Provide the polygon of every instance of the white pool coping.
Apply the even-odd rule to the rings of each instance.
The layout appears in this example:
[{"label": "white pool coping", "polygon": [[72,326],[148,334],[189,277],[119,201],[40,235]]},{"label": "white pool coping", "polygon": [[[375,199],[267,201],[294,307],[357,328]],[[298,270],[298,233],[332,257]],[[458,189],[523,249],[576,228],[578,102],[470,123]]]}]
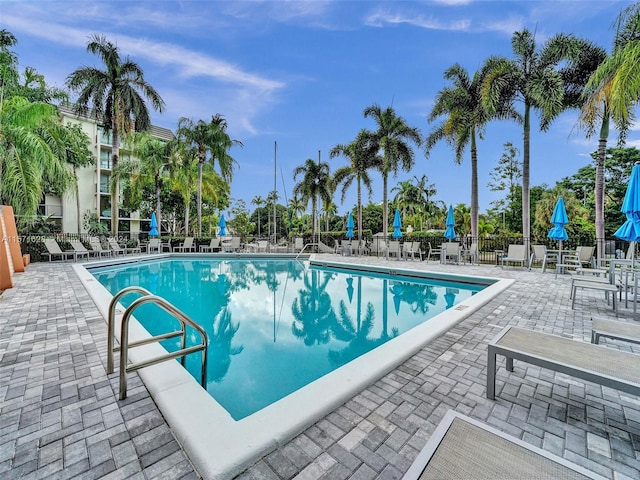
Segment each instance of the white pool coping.
[{"label": "white pool coping", "polygon": [[[494,283],[426,322],[391,340],[256,413],[237,421],[207,393],[193,377],[176,362],[166,362],[138,370],[144,383],[194,467],[203,478],[209,480],[226,480],[242,472],[266,454],[294,437],[415,354],[427,344],[476,311],[512,284],[514,280],[484,277],[462,276],[432,272],[335,262],[317,261],[319,265],[340,268],[353,268],[401,274],[410,271],[423,278],[427,276],[443,280],[478,279],[482,284],[489,280]],[[172,254],[136,257],[74,265],[75,271],[106,321],[112,296],[85,267],[144,261],[179,255]],[[154,357],[166,352],[158,343],[132,349],[129,355],[130,361],[135,362]],[[130,341],[148,337],[147,331],[133,317],[129,329]],[[116,332],[120,332],[120,322],[124,308],[119,306],[116,317]],[[243,254],[241,258],[253,258],[258,256]]]}]

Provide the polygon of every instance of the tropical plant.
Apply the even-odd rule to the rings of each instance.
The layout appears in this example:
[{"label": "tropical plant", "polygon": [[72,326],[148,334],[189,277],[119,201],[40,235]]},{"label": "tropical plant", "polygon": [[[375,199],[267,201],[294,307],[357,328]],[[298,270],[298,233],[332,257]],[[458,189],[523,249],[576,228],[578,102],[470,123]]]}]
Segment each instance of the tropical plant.
[{"label": "tropical plant", "polygon": [[258,236],[262,235],[261,234],[260,225],[260,213],[261,207],[265,204],[265,200],[261,196],[257,195],[251,200],[251,204],[256,205],[257,218],[258,222]]},{"label": "tropical plant", "polygon": [[376,167],[381,173],[383,181],[383,230],[386,236],[389,227],[388,210],[388,182],[389,174],[397,175],[398,169],[409,172],[414,164],[414,153],[407,142],[415,143],[419,148],[422,143],[422,138],[418,129],[409,126],[403,118],[398,116],[391,106],[383,110],[378,104],[374,104],[364,110],[364,118],[371,117],[376,122],[377,130],[369,134],[366,139],[372,146],[376,152],[382,152],[382,156],[377,156],[378,162]]},{"label": "tropical plant", "polygon": [[237,163],[227,152],[234,146],[243,146],[242,142],[230,138],[226,131],[227,127],[226,119],[219,114],[212,116],[211,122],[207,123],[201,119],[196,122],[183,116],[178,123],[177,136],[181,140],[191,144],[197,148],[198,154],[197,210],[198,224],[198,236],[202,231],[202,197],[203,167],[206,161],[210,161],[212,165],[217,161],[220,174],[224,180],[230,183],[233,175],[233,168]]},{"label": "tropical plant", "polygon": [[[595,224],[598,259],[604,258],[605,251],[605,158],[611,118],[613,120],[619,133],[619,144],[623,142],[634,118],[632,106],[634,103],[632,90],[638,87],[627,85],[624,71],[638,67],[632,63],[640,59],[636,53],[634,61],[633,48],[628,48],[629,43],[637,44],[640,39],[640,12],[637,4],[624,10],[619,17],[611,56],[606,56],[603,51],[598,57],[600,63],[588,81],[582,94],[582,106],[578,123],[579,127],[585,130],[588,139],[595,134],[596,125],[599,121],[599,132],[595,176]],[[620,102],[625,96],[629,100]],[[624,83],[629,89],[625,90]],[[636,92],[636,102],[638,97]]]},{"label": "tropical plant", "polygon": [[[144,78],[143,72],[139,65],[128,58],[122,60],[117,46],[100,35],[93,35],[87,45],[87,52],[98,55],[104,64],[105,70],[94,67],[82,67],[74,71],[67,77],[66,84],[73,91],[78,92],[78,98],[74,108],[77,114],[87,116],[91,107],[93,115],[103,124],[105,129],[111,132],[112,140],[112,168],[117,167],[119,159],[120,135],[134,131],[144,131],[150,129],[151,123],[148,109],[142,96],[149,100],[154,109],[163,112],[164,102],[158,93]],[[119,186],[117,183],[111,192],[111,231],[114,236],[118,234],[119,203]]]},{"label": "tropical plant", "polygon": [[491,113],[498,111],[518,100],[523,102],[522,123],[523,129],[522,198],[522,230],[525,247],[529,247],[531,234],[530,179],[530,151],[531,109],[538,110],[540,118],[540,130],[546,131],[554,119],[565,109],[577,106],[576,85],[581,76],[580,71],[584,68],[582,50],[593,48],[590,43],[570,35],[558,34],[547,41],[541,49],[537,50],[534,35],[527,29],[513,33],[511,44],[515,58],[511,60],[500,57],[492,57],[487,62],[492,66],[486,74],[482,90],[482,100],[485,108]]},{"label": "tropical plant", "polygon": [[[317,270],[311,270],[304,275],[304,288],[298,291],[299,296],[293,300],[291,309],[294,320],[291,327],[294,336],[303,340],[306,346],[327,344],[331,338],[331,334],[337,320],[335,311],[332,305],[330,296],[326,289],[332,275],[326,272],[323,274]],[[321,281],[319,276],[324,275]]]},{"label": "tropical plant", "polygon": [[478,186],[478,164],[477,139],[483,138],[487,123],[493,120],[511,119],[520,122],[521,118],[509,102],[497,103],[490,112],[482,102],[482,87],[487,77],[487,73],[493,71],[495,60],[489,59],[479,71],[471,78],[465,69],[457,63],[445,71],[444,78],[452,82],[452,86],[443,88],[437,95],[434,105],[428,119],[431,123],[440,117],[445,117],[431,132],[427,137],[425,143],[425,156],[429,156],[431,150],[438,141],[445,140],[455,148],[455,162],[461,164],[464,150],[469,146],[471,161],[471,237],[478,238],[478,219],[479,209]]},{"label": "tropical plant", "polygon": [[323,202],[327,202],[331,201],[331,178],[329,165],[324,162],[316,162],[311,159],[307,159],[304,164],[299,166],[294,169],[293,174],[294,180],[301,176],[303,178],[293,187],[293,195],[300,198],[306,205],[311,200],[312,208],[312,238],[315,238],[316,228],[316,218],[318,195]]},{"label": "tropical plant", "polygon": [[330,154],[330,158],[334,158],[341,155],[347,157],[350,161],[349,165],[339,168],[334,172],[333,181],[335,187],[342,185],[341,194],[341,202],[343,204],[348,190],[355,180],[357,188],[357,210],[358,240],[362,240],[362,231],[363,227],[362,220],[362,186],[366,188],[370,200],[373,193],[371,179],[369,175],[368,170],[381,162],[381,160],[376,158],[377,152],[372,149],[370,144],[367,140],[371,137],[371,133],[365,130],[361,130],[354,141],[348,144],[338,144],[331,149]]}]

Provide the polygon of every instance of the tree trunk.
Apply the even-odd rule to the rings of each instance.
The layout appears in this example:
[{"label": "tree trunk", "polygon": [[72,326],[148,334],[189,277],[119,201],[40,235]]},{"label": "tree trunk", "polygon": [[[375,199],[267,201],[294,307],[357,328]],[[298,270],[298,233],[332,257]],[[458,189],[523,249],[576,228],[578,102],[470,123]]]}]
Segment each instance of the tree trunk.
[{"label": "tree trunk", "polygon": [[[112,185],[111,198],[111,228],[112,236],[117,237],[118,233],[119,207],[118,203],[119,201],[119,181],[117,181]],[[118,164],[119,156],[119,133],[115,115],[112,126],[112,163],[111,167],[112,175]]]},{"label": "tree trunk", "polygon": [[471,232],[472,242],[477,241],[478,237],[478,204],[479,200],[478,195],[478,173],[477,150],[475,131],[473,130],[471,138],[471,212],[470,210],[471,218]]},{"label": "tree trunk", "polygon": [[159,180],[157,178],[156,183],[156,217],[157,223],[158,237],[162,236],[161,235],[161,184]]},{"label": "tree trunk", "polygon": [[383,174],[383,229],[384,239],[386,240],[388,233],[388,198],[387,194],[388,182],[388,172],[385,171]]},{"label": "tree trunk", "polygon": [[81,208],[79,194],[79,187],[78,182],[77,171],[75,167],[74,166],[73,171],[73,172],[75,180],[75,194],[76,198],[77,220],[77,233],[80,234],[81,232],[81,221],[80,219],[81,215],[80,210]]},{"label": "tree trunk", "polygon": [[201,236],[202,228],[202,185],[203,167],[206,157],[206,152],[202,146],[200,146],[198,156],[199,156],[198,171],[197,198],[197,223],[198,231],[197,229],[198,236]]},{"label": "tree trunk", "polygon": [[523,153],[522,176],[522,217],[523,239],[525,247],[525,251],[529,253],[530,247],[530,161],[530,106],[529,102],[525,100],[523,138]]},{"label": "tree trunk", "polygon": [[362,179],[358,178],[357,189],[357,198],[358,214],[357,212],[358,218],[358,241],[361,242],[362,240],[362,213],[361,190],[361,180]]},{"label": "tree trunk", "polygon": [[605,258],[605,242],[604,219],[604,199],[605,177],[606,148],[609,131],[609,118],[606,106],[600,131],[600,136],[598,146],[598,151],[596,161],[595,203],[595,221],[597,254],[597,265],[600,266],[601,259]]}]

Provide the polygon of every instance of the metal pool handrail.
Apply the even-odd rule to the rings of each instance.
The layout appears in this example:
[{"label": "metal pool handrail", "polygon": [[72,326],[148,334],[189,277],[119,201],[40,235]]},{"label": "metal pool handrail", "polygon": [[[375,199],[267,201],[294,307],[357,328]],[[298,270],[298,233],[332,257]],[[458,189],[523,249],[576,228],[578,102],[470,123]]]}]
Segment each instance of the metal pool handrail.
[{"label": "metal pool handrail", "polygon": [[[176,307],[163,298],[152,294],[142,287],[127,287],[116,294],[109,306],[109,321],[108,326],[110,343],[108,355],[108,373],[113,373],[113,352],[120,349],[120,373],[119,378],[120,400],[125,400],[127,393],[127,373],[133,371],[162,362],[180,357],[183,367],[185,363],[185,355],[201,351],[201,385],[206,388],[207,351],[208,343],[208,338],[205,330]],[[180,330],[155,336],[142,340],[129,343],[128,338],[128,329],[129,321],[134,310],[145,303],[154,303],[178,320],[181,325]],[[162,355],[129,365],[128,360],[128,354],[129,348],[153,343],[181,335],[181,349]],[[117,300],[127,293],[143,293],[143,296],[133,301],[124,313],[121,326],[121,348],[113,347],[113,340],[115,312],[115,307]],[[186,324],[198,332],[201,338],[201,343],[190,347],[186,347]]]}]

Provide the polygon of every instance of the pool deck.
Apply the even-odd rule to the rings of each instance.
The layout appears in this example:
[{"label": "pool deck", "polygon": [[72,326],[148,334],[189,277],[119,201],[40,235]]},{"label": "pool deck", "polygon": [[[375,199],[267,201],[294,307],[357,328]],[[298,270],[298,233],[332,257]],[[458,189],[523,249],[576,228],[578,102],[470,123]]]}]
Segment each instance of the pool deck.
[{"label": "pool deck", "polygon": [[[540,368],[516,363],[514,373],[506,372],[503,359],[498,358],[497,395],[495,402],[485,397],[487,345],[506,325],[515,325],[590,342],[590,315],[615,318],[601,291],[580,291],[571,311],[570,276],[511,267],[503,269],[490,265],[474,266],[322,255],[328,260],[515,279],[511,287],[401,365],[292,440],[269,454],[236,478],[244,480],[325,479],[394,479],[402,477],[449,408],[488,424],[604,476],[616,480],[640,478],[640,398]],[[24,273],[14,275],[15,287],[0,296],[0,479],[64,478],[161,479],[199,478],[137,374],[129,374],[129,397],[118,402],[118,374],[106,376],[106,324],[69,263],[32,263]],[[606,339],[601,342],[609,347],[640,354],[640,346]],[[632,322],[632,308],[624,308],[624,300],[619,306],[619,320]]]}]

